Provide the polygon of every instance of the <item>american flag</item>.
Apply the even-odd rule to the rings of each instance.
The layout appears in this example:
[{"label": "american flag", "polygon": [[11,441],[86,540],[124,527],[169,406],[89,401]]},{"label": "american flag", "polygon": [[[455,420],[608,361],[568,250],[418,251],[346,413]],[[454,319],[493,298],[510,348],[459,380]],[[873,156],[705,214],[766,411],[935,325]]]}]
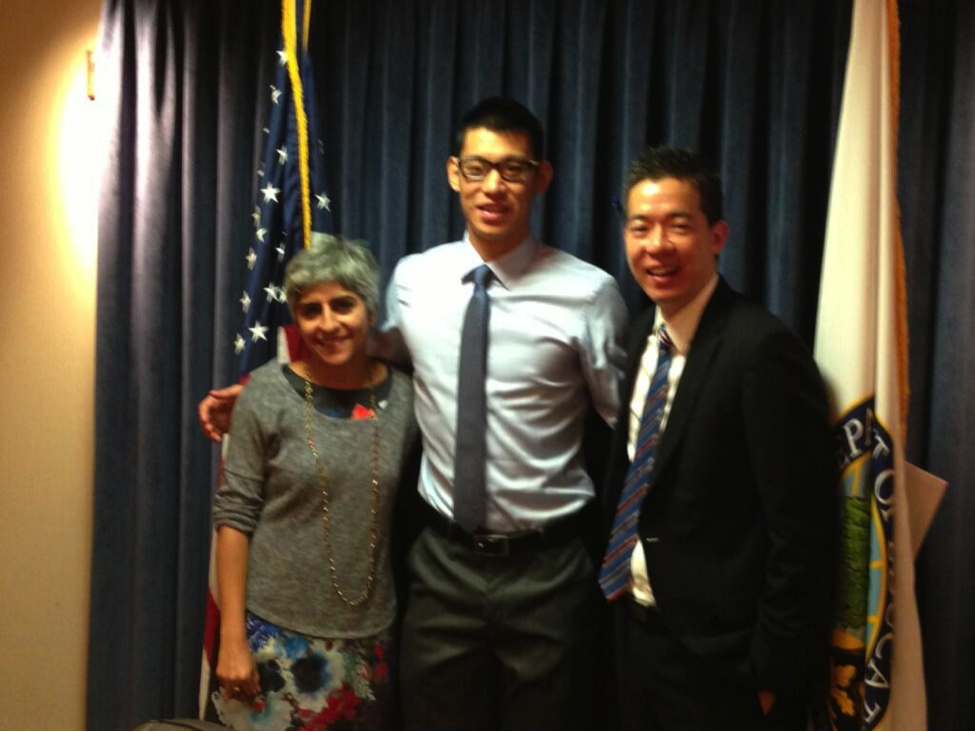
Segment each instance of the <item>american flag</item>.
[{"label": "american flag", "polygon": [[[312,66],[308,53],[308,29],[312,0],[282,0],[282,36],[276,59],[275,78],[268,91],[269,112],[267,126],[263,128],[264,152],[256,177],[257,199],[252,213],[253,237],[241,245],[241,255],[246,260],[247,276],[240,295],[241,321],[232,345],[237,358],[237,374],[242,380],[253,370],[275,356],[285,361],[295,358],[301,342],[294,329],[286,326],[290,321],[283,288],[284,269],[289,258],[310,242],[314,232],[332,233],[331,202],[325,185],[323,145],[320,138]],[[200,718],[206,717],[210,695],[216,686],[211,673],[215,666],[219,632],[220,612],[217,592],[214,537],[211,552],[199,702]]]},{"label": "american flag", "polygon": [[254,235],[240,253],[245,257],[248,275],[240,297],[242,319],[233,344],[237,359],[238,375],[246,374],[276,355],[278,328],[290,321],[283,291],[283,275],[287,260],[308,242],[311,231],[329,233],[333,231],[330,200],[324,181],[323,145],[320,138],[312,66],[307,51],[307,19],[310,14],[311,0],[284,0],[282,4],[282,48],[278,51],[275,80],[268,90],[270,112],[268,126],[264,128],[264,154],[257,176],[257,195],[252,217]]}]

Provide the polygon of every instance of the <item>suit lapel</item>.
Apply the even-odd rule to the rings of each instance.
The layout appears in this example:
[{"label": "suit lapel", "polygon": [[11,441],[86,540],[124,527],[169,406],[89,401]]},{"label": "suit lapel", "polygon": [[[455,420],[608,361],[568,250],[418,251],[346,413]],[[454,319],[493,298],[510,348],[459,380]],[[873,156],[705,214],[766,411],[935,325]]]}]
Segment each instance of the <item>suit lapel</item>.
[{"label": "suit lapel", "polygon": [[663,434],[658,445],[653,469],[649,479],[650,489],[654,487],[661,472],[681,440],[687,424],[694,411],[711,367],[719,353],[723,341],[724,323],[732,300],[732,292],[722,278],[703,312],[681,375],[677,390]]}]

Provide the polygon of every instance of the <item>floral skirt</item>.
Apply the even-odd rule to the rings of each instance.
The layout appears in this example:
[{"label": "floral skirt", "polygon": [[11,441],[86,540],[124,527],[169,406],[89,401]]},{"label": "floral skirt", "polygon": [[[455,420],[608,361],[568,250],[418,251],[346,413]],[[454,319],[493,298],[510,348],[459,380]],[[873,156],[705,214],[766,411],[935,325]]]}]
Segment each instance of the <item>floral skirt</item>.
[{"label": "floral skirt", "polygon": [[330,639],[304,635],[281,628],[248,612],[246,621],[248,641],[260,678],[261,694],[249,700],[228,699],[219,687],[212,693],[211,700],[221,723],[236,730],[263,730],[388,729],[392,722],[390,714],[392,702],[387,654],[390,646],[390,635],[387,630],[377,636],[354,639]]}]

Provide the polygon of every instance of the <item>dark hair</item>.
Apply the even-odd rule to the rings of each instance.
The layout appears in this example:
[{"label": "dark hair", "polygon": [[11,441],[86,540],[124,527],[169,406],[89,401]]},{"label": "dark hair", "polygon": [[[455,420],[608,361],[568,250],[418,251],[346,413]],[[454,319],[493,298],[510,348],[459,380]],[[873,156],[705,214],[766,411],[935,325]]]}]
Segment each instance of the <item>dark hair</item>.
[{"label": "dark hair", "polygon": [[665,178],[671,178],[691,183],[699,191],[701,208],[709,224],[713,224],[723,218],[723,199],[722,182],[717,172],[708,165],[701,156],[691,150],[666,146],[647,147],[631,164],[625,178],[621,203],[624,210],[628,204],[629,195],[633,187],[645,180],[659,181]]},{"label": "dark hair", "polygon": [[462,118],[455,134],[453,155],[459,155],[464,143],[466,134],[470,129],[483,128],[496,132],[514,132],[524,134],[528,139],[534,158],[538,160],[545,160],[544,132],[541,124],[535,115],[523,105],[511,99],[495,96],[483,100],[468,111]]}]

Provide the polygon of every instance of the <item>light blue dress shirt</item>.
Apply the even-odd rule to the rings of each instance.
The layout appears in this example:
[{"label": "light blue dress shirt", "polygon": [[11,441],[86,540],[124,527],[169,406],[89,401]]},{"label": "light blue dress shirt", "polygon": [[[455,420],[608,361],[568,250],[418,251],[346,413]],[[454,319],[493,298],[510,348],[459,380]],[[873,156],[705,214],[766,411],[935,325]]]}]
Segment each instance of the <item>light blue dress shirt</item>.
[{"label": "light blue dress shirt", "polygon": [[[629,317],[615,280],[600,269],[529,237],[513,250],[488,263],[495,276],[488,289],[491,306],[486,390],[487,406],[487,528],[507,532],[538,526],[575,512],[594,496],[593,484],[584,468],[581,451],[585,415],[591,403],[612,426],[618,405],[617,385],[624,365],[623,338]],[[393,274],[386,296],[386,316],[377,338],[377,350],[392,361],[413,367],[416,415],[422,431],[424,451],[418,491],[431,506],[447,517],[453,517],[453,484],[459,353],[463,317],[474,286],[462,279],[483,261],[466,239],[402,258]]]}]

